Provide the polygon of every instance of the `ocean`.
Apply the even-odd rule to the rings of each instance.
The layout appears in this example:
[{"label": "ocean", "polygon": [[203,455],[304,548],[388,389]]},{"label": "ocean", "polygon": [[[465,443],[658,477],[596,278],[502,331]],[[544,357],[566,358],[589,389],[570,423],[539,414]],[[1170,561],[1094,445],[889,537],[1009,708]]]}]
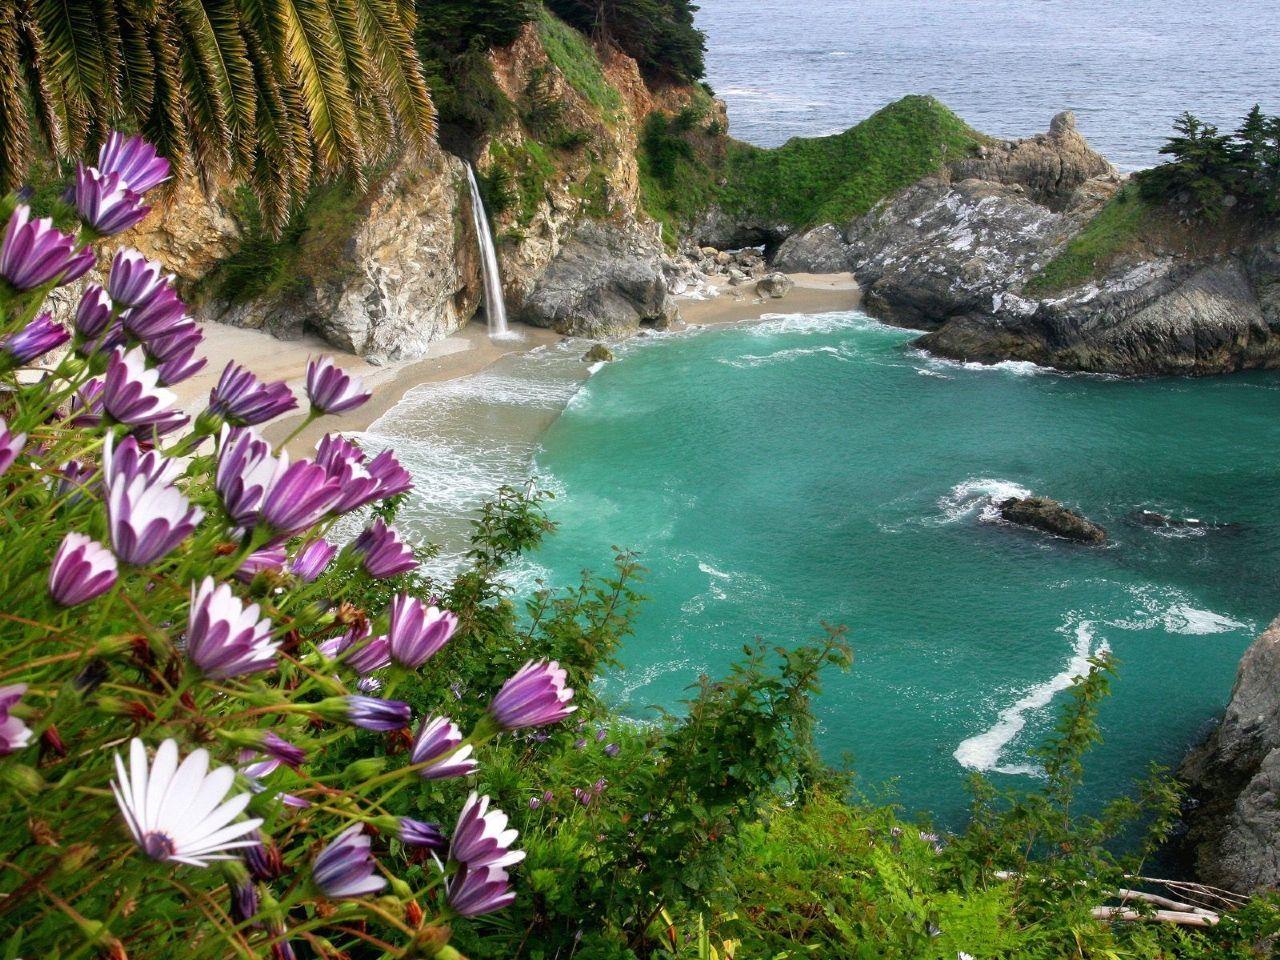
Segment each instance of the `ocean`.
[{"label": "ocean", "polygon": [[[1198,380],[1062,375],[1028,364],[964,365],[927,357],[909,346],[913,334],[852,312],[790,317],[632,340],[586,381],[580,342],[511,358],[489,375],[417,390],[371,436],[409,451],[421,491],[407,519],[419,534],[448,540],[449,523],[500,483],[534,475],[557,494],[550,512],[561,528],[512,578],[517,594],[539,582],[568,587],[585,567],[606,573],[614,544],[636,549],[649,571],[642,590],[650,599],[621,655],[626,668],[599,681],[602,694],[623,714],[644,722],[655,704],[674,709],[700,674],[722,675],[753,637],[788,647],[820,634],[823,621],[847,626],[857,662],[848,674],[829,676],[817,707],[820,749],[833,763],[849,762],[862,789],[957,826],[964,819],[967,777],[976,770],[1010,785],[1033,785],[1040,773],[1033,755],[1089,656],[1108,650],[1118,661],[1118,678],[1100,716],[1106,740],[1091,759],[1088,797],[1096,802],[1128,789],[1155,762],[1174,765],[1222,709],[1242,650],[1280,608],[1280,480],[1273,458],[1280,441],[1280,379],[1264,373]],[[1082,547],[998,522],[994,507],[1001,498],[1031,492],[1064,500],[1107,527],[1112,541],[1103,548]],[[1152,526],[1144,510],[1201,523],[1187,527]]]},{"label": "ocean", "polygon": [[773,147],[792,137],[836,134],[907,93],[934,94],[976,128],[991,135],[1014,138],[1045,131],[1053,114],[1071,108],[1090,143],[1122,170],[1130,171],[1155,164],[1173,118],[1186,110],[1230,130],[1256,101],[1271,113],[1280,113],[1280,35],[1274,28],[1277,8],[1273,0],[1240,0],[1219,6],[1186,0],[813,0],[801,4],[790,0],[702,0],[697,22],[708,36],[708,81],[729,106],[730,133],[751,143]]}]

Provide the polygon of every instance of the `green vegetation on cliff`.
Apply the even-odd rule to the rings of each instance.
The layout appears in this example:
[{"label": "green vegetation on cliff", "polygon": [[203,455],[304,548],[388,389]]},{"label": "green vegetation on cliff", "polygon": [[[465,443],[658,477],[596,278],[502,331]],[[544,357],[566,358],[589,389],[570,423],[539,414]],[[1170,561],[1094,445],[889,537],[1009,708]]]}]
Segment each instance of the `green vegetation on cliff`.
[{"label": "green vegetation on cliff", "polygon": [[537,24],[539,38],[548,57],[569,84],[599,110],[603,119],[613,119],[622,106],[621,95],[605,78],[598,56],[585,37],[543,8],[540,12]]},{"label": "green vegetation on cliff", "polygon": [[1048,294],[1078,285],[1100,276],[1122,257],[1140,251],[1144,237],[1157,222],[1166,220],[1156,205],[1145,200],[1137,189],[1130,185],[1123,188],[1096,214],[1074,238],[1027,283],[1026,292],[1033,294]]},{"label": "green vegetation on cliff", "polygon": [[714,202],[736,219],[785,224],[797,229],[823,222],[845,223],[867,212],[875,203],[924,176],[938,171],[945,163],[968,155],[988,138],[970,128],[942,103],[929,96],[908,96],[885,107],[841,134],[818,138],[796,138],[777,148],[767,149],[722,138],[716,125],[700,123],[704,116],[651,116],[641,143],[641,162],[646,210],[667,227],[689,223]]}]

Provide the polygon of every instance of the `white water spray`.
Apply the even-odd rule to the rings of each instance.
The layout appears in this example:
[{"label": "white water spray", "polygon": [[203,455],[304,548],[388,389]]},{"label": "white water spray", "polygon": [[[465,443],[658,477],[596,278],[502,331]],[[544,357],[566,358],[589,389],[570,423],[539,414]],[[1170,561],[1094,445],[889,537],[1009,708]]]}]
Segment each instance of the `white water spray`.
[{"label": "white water spray", "polygon": [[474,227],[477,234],[481,257],[484,286],[484,303],[488,320],[488,329],[491,337],[505,337],[509,335],[506,311],[496,253],[492,235],[473,167],[467,164]]}]

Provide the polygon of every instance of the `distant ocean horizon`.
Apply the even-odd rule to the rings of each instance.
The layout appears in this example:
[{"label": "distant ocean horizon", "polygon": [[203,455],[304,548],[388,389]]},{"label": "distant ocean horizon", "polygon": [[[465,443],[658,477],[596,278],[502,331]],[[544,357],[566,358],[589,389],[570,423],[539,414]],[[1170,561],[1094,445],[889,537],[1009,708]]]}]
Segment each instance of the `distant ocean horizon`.
[{"label": "distant ocean horizon", "polygon": [[1185,0],[756,0],[702,0],[696,22],[708,35],[707,80],[729,106],[730,132],[740,140],[773,147],[795,136],[822,136],[840,132],[890,102],[910,93],[933,94],[981,132],[1011,139],[1045,131],[1054,113],[1070,108],[1091,144],[1124,172],[1154,165],[1175,117],[1185,109],[1224,128],[1232,128],[1256,101],[1270,113],[1280,113],[1280,34],[1273,28],[1278,7],[1269,0],[1241,0],[1217,9]]}]

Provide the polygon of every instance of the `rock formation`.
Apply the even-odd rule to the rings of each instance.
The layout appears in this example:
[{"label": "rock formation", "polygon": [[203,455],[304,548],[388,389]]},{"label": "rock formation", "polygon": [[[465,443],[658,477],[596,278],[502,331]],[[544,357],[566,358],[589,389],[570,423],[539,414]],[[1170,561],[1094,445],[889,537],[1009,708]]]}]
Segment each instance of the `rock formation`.
[{"label": "rock formation", "polygon": [[644,324],[664,328],[680,317],[663,268],[664,256],[660,241],[640,227],[585,221],[537,281],[518,312],[518,319],[533,325],[552,328],[565,335],[597,337],[634,333]]},{"label": "rock formation", "polygon": [[1184,761],[1178,774],[1188,784],[1190,799],[1186,817],[1189,830],[1184,840],[1198,876],[1205,882],[1241,892],[1280,886],[1280,618],[1276,619],[1243,655],[1234,688],[1222,722]]},{"label": "rock formation", "polygon": [[998,504],[1001,517],[1008,522],[1037,529],[1065,539],[1088,544],[1101,544],[1108,539],[1104,528],[1055,500],[1045,497],[1034,496],[1025,498],[1009,498]]}]

